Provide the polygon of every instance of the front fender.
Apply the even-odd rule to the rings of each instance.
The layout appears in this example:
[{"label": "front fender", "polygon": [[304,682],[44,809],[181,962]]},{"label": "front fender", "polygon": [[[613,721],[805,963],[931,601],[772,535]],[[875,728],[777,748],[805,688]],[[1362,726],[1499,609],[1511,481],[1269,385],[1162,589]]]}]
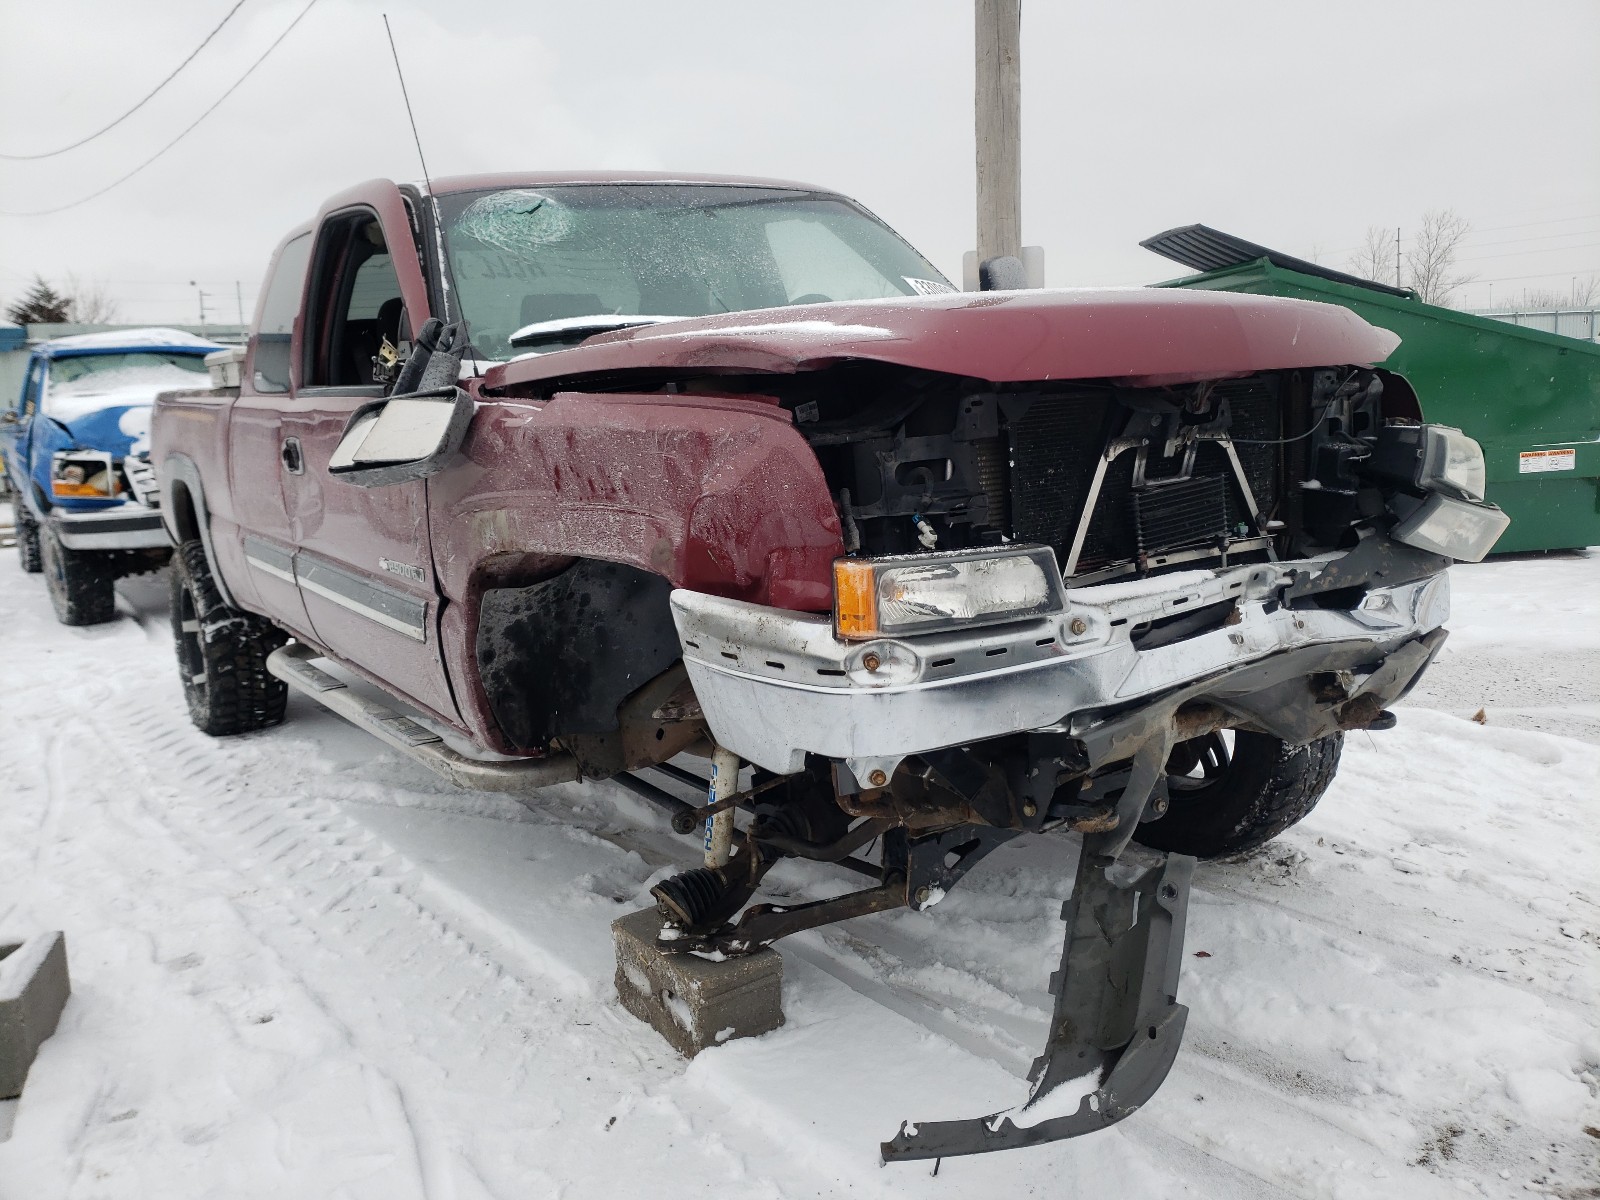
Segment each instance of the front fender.
[{"label": "front fender", "polygon": [[463,458],[428,482],[433,549],[441,590],[453,600],[465,597],[477,564],[507,554],[608,560],[661,575],[674,586],[799,611],[825,612],[832,604],[831,561],[843,553],[839,520],[819,464],[785,411],[766,400],[724,397],[560,393],[544,404],[492,399],[481,404],[463,446]]}]

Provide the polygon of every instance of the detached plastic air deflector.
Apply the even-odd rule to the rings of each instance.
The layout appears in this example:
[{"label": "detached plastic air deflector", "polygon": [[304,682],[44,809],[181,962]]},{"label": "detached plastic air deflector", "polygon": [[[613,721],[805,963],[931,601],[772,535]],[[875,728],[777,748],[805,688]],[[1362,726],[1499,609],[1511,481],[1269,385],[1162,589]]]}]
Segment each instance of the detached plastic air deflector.
[{"label": "detached plastic air deflector", "polygon": [[[1012,1149],[1075,1137],[1108,1127],[1137,1111],[1162,1085],[1179,1051],[1188,1009],[1176,1002],[1194,857],[1161,853],[1131,844],[1112,867],[1096,867],[1087,848],[1081,856],[1074,889],[1062,912],[1068,929],[1061,966],[1050,981],[1056,999],[1049,1040],[1028,1074],[1033,1086],[1028,1102],[1014,1110],[964,1120],[903,1123],[898,1135],[880,1147],[883,1161],[926,1159]],[[1051,1091],[1095,1071],[1099,1085],[1082,1099],[1075,1112],[1019,1126],[1013,1118],[1047,1104]]]}]

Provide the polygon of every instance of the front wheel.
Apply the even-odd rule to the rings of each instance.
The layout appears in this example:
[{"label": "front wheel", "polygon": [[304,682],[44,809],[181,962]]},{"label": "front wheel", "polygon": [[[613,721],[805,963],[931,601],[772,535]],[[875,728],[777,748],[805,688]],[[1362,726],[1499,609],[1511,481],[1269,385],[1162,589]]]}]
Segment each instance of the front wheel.
[{"label": "front wheel", "polygon": [[1169,759],[1167,777],[1169,808],[1163,817],[1140,826],[1134,839],[1152,848],[1206,859],[1240,854],[1268,842],[1307,816],[1331,783],[1340,758],[1344,734],[1336,733],[1296,747],[1264,733],[1237,732],[1229,739],[1219,732],[1178,745]]},{"label": "front wheel", "polygon": [[98,552],[74,550],[63,545],[55,527],[47,522],[38,536],[41,548],[41,560],[52,605],[60,623],[70,626],[84,626],[109,622],[115,618],[115,575],[106,556]]},{"label": "front wheel", "polygon": [[213,579],[202,541],[194,540],[182,544],[175,553],[170,574],[172,627],[180,675],[192,722],[203,732],[213,736],[238,734],[275,726],[284,719],[288,686],[270,674],[265,663],[269,654],[287,641],[285,634],[265,619],[231,608],[223,601]]}]

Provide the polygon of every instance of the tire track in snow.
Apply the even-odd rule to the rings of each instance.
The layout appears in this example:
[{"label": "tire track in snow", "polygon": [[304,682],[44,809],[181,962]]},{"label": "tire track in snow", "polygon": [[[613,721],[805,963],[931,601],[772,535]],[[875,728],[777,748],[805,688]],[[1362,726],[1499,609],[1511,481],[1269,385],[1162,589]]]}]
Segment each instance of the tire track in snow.
[{"label": "tire track in snow", "polygon": [[[538,1023],[572,1026],[575,1013],[602,1027],[578,1049],[577,1062],[594,1077],[609,1075],[619,1097],[633,1089],[605,1056],[623,1046],[626,1068],[662,1071],[678,1066],[670,1051],[639,1045],[655,1038],[611,1006],[569,995],[571,981],[556,979],[559,995],[544,996],[497,961],[429,900],[416,867],[325,800],[259,795],[240,779],[236,756],[155,712],[144,712],[127,722],[134,739],[125,752],[143,743],[167,751],[184,787],[174,787],[146,766],[158,800],[145,808],[204,851],[265,884],[267,895],[246,906],[252,926],[271,944],[283,936],[270,920],[288,909],[292,945],[280,947],[295,960],[338,941],[350,943],[365,972],[400,981],[395,1000],[413,1031],[425,1026],[428,1044],[395,1080],[431,1200],[447,1200],[463,1166],[473,1179],[490,1176],[459,1131],[484,1123],[478,1104],[447,1115],[430,1095],[458,1062],[494,1065],[493,1103],[502,1113],[492,1127],[521,1141],[546,1133],[559,1142],[559,1121],[540,1121],[528,1114],[529,1079],[549,1076],[536,1059],[527,1026]],[[371,1028],[387,1005],[352,1014],[352,1000],[336,983],[302,978],[351,1032],[352,1041],[380,1060],[393,1059],[395,1049]],[[657,1100],[648,1093],[636,1112],[669,1136],[695,1130],[670,1100]],[[737,1165],[713,1149],[698,1172],[675,1154],[675,1172],[686,1187],[698,1174],[704,1186],[722,1185]],[[418,972],[406,969],[421,955],[413,928],[431,941],[428,969]],[[182,797],[197,786],[217,799],[210,812]],[[230,843],[248,845],[257,859],[240,863],[229,854]],[[571,1173],[551,1172],[551,1179],[584,1179],[583,1164],[571,1163]],[[123,740],[119,723],[101,726],[108,740]],[[504,1118],[507,1107],[526,1118],[520,1125]],[[518,1194],[504,1186],[488,1194]]]},{"label": "tire track in snow", "polygon": [[[383,923],[350,911],[375,902],[371,893],[395,880],[414,897],[421,897],[410,917],[415,928],[424,928],[422,911],[445,915],[431,930],[465,930],[470,942],[487,925],[492,931],[496,913],[472,905],[378,838],[345,808],[361,783],[307,773],[303,763],[290,761],[306,750],[306,738],[294,739],[295,724],[262,737],[224,743],[209,743],[189,729],[171,677],[170,652],[151,654],[152,646],[143,646],[116,666],[127,677],[155,668],[164,684],[139,698],[156,705],[162,716],[139,729],[127,728],[122,754],[135,760],[150,752],[139,736],[147,734],[177,760],[206,773],[207,785],[219,798],[214,812],[179,794],[190,789],[179,773],[172,811],[159,814],[166,824],[200,834],[196,842],[218,861],[237,866],[242,845],[251,844],[253,861],[239,872],[270,896],[258,900],[260,928],[273,930],[287,962],[309,949],[316,951],[317,968],[337,973],[338,946],[354,959],[377,964],[384,976],[419,967],[431,982],[429,996],[453,996],[461,1023],[486,1019],[481,999],[449,987],[457,954],[440,955],[409,931],[395,939],[407,945],[398,957],[388,946],[373,954],[370,933]],[[1185,1055],[1151,1112],[1093,1140],[1117,1137],[1133,1148],[1143,1147],[1171,1179],[1204,1180],[1205,1194],[1224,1195],[1290,1192],[1310,1196],[1352,1191],[1356,1194],[1427,1194],[1443,1185],[1431,1175],[1420,1171],[1396,1171],[1403,1178],[1364,1183],[1358,1172],[1367,1156],[1351,1159],[1346,1178],[1288,1152],[1273,1159],[1264,1153],[1296,1129],[1305,1143],[1325,1139],[1330,1125],[1290,1126],[1280,1120],[1280,1107],[1301,1103],[1292,1083],[1295,1071],[1271,1053],[1271,1045],[1240,1043],[1250,1032],[1229,1021],[1207,1038],[1197,1023],[1191,1034],[1192,1048],[1202,1055],[1217,1055],[1219,1069],[1199,1082],[1208,1106],[1226,1100],[1227,1121],[1193,1119],[1185,1096],[1197,1055]],[[875,1006],[886,1006],[964,1045],[980,1041],[993,1014],[962,991],[951,992],[944,1003],[922,969],[940,959],[940,952],[915,938],[898,938],[906,926],[875,918],[847,926],[862,946],[873,947],[883,960],[868,961],[864,950],[830,947],[820,938],[795,942],[795,953],[810,963],[854,975],[866,986],[858,990]],[[1272,918],[1293,927],[1311,926],[1327,939],[1347,938],[1349,931],[1331,914],[1284,901],[1302,894],[1291,887],[1278,888],[1250,874],[1234,885],[1204,888],[1219,913],[1223,904],[1252,919]],[[592,828],[595,814],[610,802],[604,790],[587,790],[577,813],[564,809],[571,796],[551,801],[542,822],[556,829],[577,820],[592,835],[639,854],[651,865],[682,864],[682,843],[649,827],[639,832]],[[1391,963],[1407,946],[1423,964],[1440,967],[1441,987],[1459,988],[1465,969],[1446,964],[1437,949],[1413,938],[1414,929],[1402,926],[1389,930],[1382,958]],[[400,788],[415,789],[419,770],[373,745],[366,751],[342,751],[342,758],[363,764],[360,773]],[[540,983],[547,977],[524,951],[492,935],[481,940],[481,956],[510,965],[511,972]],[[324,871],[319,889],[305,897],[281,897],[273,888],[297,892],[299,857],[319,857]],[[482,818],[490,806],[473,798],[412,791],[440,809]],[[1447,1109],[1400,1108],[1401,1113],[1417,1124],[1419,1143],[1437,1123],[1446,1125],[1454,1118]],[[369,1030],[368,1056],[380,1062],[402,1057]],[[474,1106],[464,1103],[440,1123],[446,1130],[473,1121]],[[273,807],[273,795],[303,787],[313,794],[289,797],[284,807],[299,803],[290,818]],[[409,1051],[412,1073],[425,1075],[429,1062],[441,1057],[422,1048]],[[325,733],[299,709],[292,711],[297,723],[311,729],[312,749],[327,754],[317,742]],[[629,1026],[592,1031],[590,1035],[616,1045],[626,1042]],[[1366,902],[1384,884],[1361,876],[1358,902]],[[330,1013],[350,1013],[352,999],[338,994],[328,1001]],[[537,1065],[520,1064],[519,1088],[539,1079]],[[999,940],[1013,938],[1022,922],[1006,921],[995,929]],[[1352,1121],[1361,1135],[1362,1113],[1336,1111],[1325,1116]],[[1337,900],[1339,875],[1333,887],[1322,887],[1321,901]],[[76,719],[76,709],[65,703],[59,710],[65,725]],[[376,862],[367,879],[352,884],[350,875]],[[124,727],[126,714],[113,708],[108,712],[114,726]],[[373,1012],[357,1007],[355,1025],[365,1025]],[[888,977],[897,970],[913,979],[910,987]],[[295,914],[298,923],[280,927],[284,911]],[[1380,1158],[1392,1168],[1398,1164],[1392,1148]],[[1309,1088],[1317,1092],[1324,1080],[1314,1072]],[[635,1065],[650,1066],[648,1052],[637,1056]],[[375,802],[370,794],[353,797],[359,805]],[[154,779],[167,772],[167,765],[156,763]],[[1033,1005],[1042,1032],[1044,1009]],[[1391,905],[1397,915],[1406,911],[1405,901]],[[1235,1123],[1242,1132],[1217,1132]],[[1452,1169],[1459,1180],[1464,1169],[1459,1163]],[[256,785],[268,780],[270,795]],[[210,824],[236,818],[237,825]],[[244,803],[240,791],[250,791],[249,803]],[[1266,1138],[1250,1136],[1260,1126]],[[980,887],[975,897],[989,900]],[[422,1111],[434,1107],[424,1098]],[[502,1044],[497,1030],[492,1045]]]}]

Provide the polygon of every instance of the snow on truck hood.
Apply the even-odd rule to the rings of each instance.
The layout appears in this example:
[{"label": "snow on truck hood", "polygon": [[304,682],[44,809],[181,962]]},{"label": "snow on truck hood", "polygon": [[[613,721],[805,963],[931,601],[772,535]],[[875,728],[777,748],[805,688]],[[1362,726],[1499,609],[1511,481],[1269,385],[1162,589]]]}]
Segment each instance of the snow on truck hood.
[{"label": "snow on truck hood", "polygon": [[155,369],[141,368],[135,371],[104,373],[47,389],[40,413],[64,428],[77,446],[120,454],[135,453],[146,447],[154,402],[159,393],[195,386],[206,378],[177,368]]},{"label": "snow on truck hood", "polygon": [[139,368],[135,370],[102,373],[65,384],[48,386],[41,409],[43,414],[69,427],[76,426],[92,414],[142,407],[148,411],[160,393],[198,386],[206,382],[206,376],[184,371],[180,368],[159,369]]},{"label": "snow on truck hood", "polygon": [[965,293],[793,306],[677,320],[597,335],[575,347],[498,365],[483,380],[486,389],[634,370],[703,370],[709,373],[795,373],[849,360],[873,361],[1000,382],[1110,378],[1126,380],[1130,386],[1158,386],[1279,369],[1382,363],[1401,340],[1338,305],[1236,294],[1132,288]]},{"label": "snow on truck hood", "polygon": [[221,344],[177,329],[164,327],[150,327],[137,329],[110,330],[87,334],[71,335],[52,339],[39,348],[50,357],[67,356],[74,352],[164,349],[190,349],[203,348],[209,351],[224,349]]}]

